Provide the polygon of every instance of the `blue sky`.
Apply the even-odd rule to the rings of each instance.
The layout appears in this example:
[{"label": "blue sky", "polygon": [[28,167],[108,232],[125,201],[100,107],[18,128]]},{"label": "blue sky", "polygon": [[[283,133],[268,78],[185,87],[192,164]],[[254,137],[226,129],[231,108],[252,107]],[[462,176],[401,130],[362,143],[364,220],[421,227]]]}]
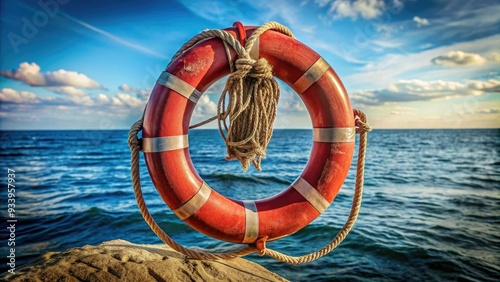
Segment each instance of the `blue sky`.
[{"label": "blue sky", "polygon": [[[248,25],[259,25],[271,20],[279,22],[289,27],[298,39],[322,55],[340,76],[350,96],[353,107],[364,110],[375,128],[455,128],[500,127],[500,2],[494,0],[472,1],[427,0],[306,0],[300,1],[258,0],[220,1],[185,0],[173,1],[106,1],[48,0],[1,1],[0,129],[106,129],[127,128],[139,118],[156,79],[183,42],[205,29],[230,27],[236,20]],[[276,128],[310,128],[310,119],[299,97],[283,84],[276,124]],[[200,121],[213,115],[223,82],[215,84],[198,102],[192,122]]]}]

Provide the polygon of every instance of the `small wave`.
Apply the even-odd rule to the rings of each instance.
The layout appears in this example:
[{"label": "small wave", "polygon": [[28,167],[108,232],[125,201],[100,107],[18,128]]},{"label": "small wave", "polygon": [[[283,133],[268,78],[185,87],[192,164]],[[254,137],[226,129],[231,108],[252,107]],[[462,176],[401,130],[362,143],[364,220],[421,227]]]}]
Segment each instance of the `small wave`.
[{"label": "small wave", "polygon": [[459,207],[466,208],[472,208],[470,207],[478,208],[482,208],[489,207],[490,202],[489,204],[485,199],[478,197],[473,197],[467,196],[469,197],[454,197],[449,199],[449,202]]},{"label": "small wave", "polygon": [[102,161],[96,160],[94,161],[76,161],[73,165],[76,167],[94,167],[99,165],[102,164]]},{"label": "small wave", "polygon": [[10,153],[0,153],[0,157],[16,157],[29,156],[29,154],[22,153],[18,152],[14,152]]},{"label": "small wave", "polygon": [[[109,198],[107,199],[116,198],[121,198],[125,197],[130,196],[130,192],[127,192],[119,190],[102,190],[98,192],[97,193],[93,191],[90,193],[80,193],[66,199],[67,202],[87,201],[97,199],[102,199]],[[71,184],[73,184],[77,186],[78,181]]]},{"label": "small wave", "polygon": [[82,152],[77,152],[76,155],[93,156],[100,156],[107,155],[107,152],[97,151],[80,151]]},{"label": "small wave", "polygon": [[226,173],[214,173],[209,175],[205,178],[210,179],[212,179],[222,181],[232,181],[241,183],[242,182],[265,184],[269,182],[280,184],[285,184],[289,185],[290,183],[289,181],[273,176],[258,176],[260,177],[252,176],[245,176]]},{"label": "small wave", "polygon": [[[454,181],[452,182],[458,185],[456,186],[462,187],[466,187],[478,189],[488,189],[487,185],[482,184],[474,182],[466,181]],[[495,183],[495,181],[492,181],[488,183]],[[481,181],[485,182],[484,180]]]},{"label": "small wave", "polygon": [[483,181],[487,183],[496,183],[499,181],[484,175],[471,175],[470,178],[472,180],[476,180]]}]

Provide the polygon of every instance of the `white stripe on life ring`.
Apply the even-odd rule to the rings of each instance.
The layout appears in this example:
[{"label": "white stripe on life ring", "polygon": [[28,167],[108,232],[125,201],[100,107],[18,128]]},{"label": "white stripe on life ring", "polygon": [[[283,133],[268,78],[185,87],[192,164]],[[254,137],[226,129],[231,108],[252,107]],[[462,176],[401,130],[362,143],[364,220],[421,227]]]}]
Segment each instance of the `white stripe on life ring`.
[{"label": "white stripe on life ring", "polygon": [[257,208],[255,202],[253,201],[244,200],[243,203],[245,210],[245,234],[242,243],[247,244],[255,242],[258,238],[259,228],[259,221]]},{"label": "white stripe on life ring", "polygon": [[293,183],[292,182],[292,187],[300,193],[317,211],[321,214],[327,209],[330,204],[318,191],[305,180],[300,177]]},{"label": "white stripe on life ring", "polygon": [[356,131],[356,127],[351,127],[337,128],[331,127],[333,128],[313,128],[313,141],[318,142],[327,142],[331,143],[340,142],[346,142],[350,143],[355,142]]},{"label": "white stripe on life ring", "polygon": [[184,135],[178,135],[174,136],[162,137],[142,138],[142,151],[145,153],[170,151],[185,148],[189,146],[188,139],[188,134]]},{"label": "white stripe on life ring", "polygon": [[204,181],[203,184],[195,195],[181,206],[173,211],[181,220],[184,220],[195,214],[206,202],[210,196],[212,190]]},{"label": "white stripe on life ring", "polygon": [[198,101],[202,94],[201,92],[197,90],[197,89],[181,79],[170,73],[163,71],[160,76],[157,80],[157,84],[158,83],[167,87],[177,92],[188,99],[195,103]]}]

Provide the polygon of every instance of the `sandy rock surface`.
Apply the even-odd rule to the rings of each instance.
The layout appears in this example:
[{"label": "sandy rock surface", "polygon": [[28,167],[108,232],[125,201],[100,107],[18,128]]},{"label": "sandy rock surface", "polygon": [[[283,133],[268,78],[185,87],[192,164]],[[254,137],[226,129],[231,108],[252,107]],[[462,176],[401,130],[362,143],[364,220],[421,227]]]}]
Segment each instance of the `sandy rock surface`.
[{"label": "sandy rock surface", "polygon": [[34,262],[16,270],[14,275],[0,276],[0,280],[13,281],[96,281],[138,281],[143,282],[156,281],[288,281],[257,264],[241,258],[230,260],[220,261],[198,260],[188,259],[183,255],[163,245],[138,245],[122,240],[112,240],[97,246],[86,246],[79,248],[74,248],[60,253],[50,252],[43,255]]}]

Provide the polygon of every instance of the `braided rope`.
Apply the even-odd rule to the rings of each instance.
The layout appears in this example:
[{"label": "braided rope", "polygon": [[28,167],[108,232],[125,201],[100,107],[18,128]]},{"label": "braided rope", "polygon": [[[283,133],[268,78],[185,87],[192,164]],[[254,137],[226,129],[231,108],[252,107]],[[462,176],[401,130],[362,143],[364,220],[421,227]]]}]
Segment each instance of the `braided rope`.
[{"label": "braided rope", "polygon": [[[226,145],[227,153],[227,160],[237,159],[245,172],[252,163],[257,170],[261,171],[260,161],[266,154],[266,148],[272,136],[274,122],[277,112],[277,107],[280,94],[279,86],[274,78],[272,67],[264,58],[255,59],[250,57],[249,52],[261,34],[268,30],[273,29],[293,38],[291,31],[281,24],[274,22],[269,22],[257,28],[246,42],[244,57],[239,54],[235,62],[236,70],[232,72],[227,81],[218,103],[217,111],[219,132]],[[228,100],[226,108],[226,98]]]},{"label": "braided rope", "polygon": [[239,58],[244,58],[249,59],[250,57],[249,53],[254,43],[261,34],[268,30],[274,30],[284,34],[292,38],[295,38],[292,32],[286,27],[280,23],[271,21],[264,24],[255,30],[252,35],[247,40],[244,48],[239,41],[228,32],[224,30],[212,29],[208,29],[203,31],[197,35],[192,38],[181,47],[173,56],[168,64],[169,65],[183,53],[188,49],[200,42],[206,40],[213,38],[219,38],[231,46],[236,52]]},{"label": "braided rope", "polygon": [[208,30],[205,30],[200,33],[192,38],[181,47],[174,55],[170,61],[168,65],[172,63],[183,53],[188,49],[200,42],[203,41],[214,38],[219,38],[231,46],[237,53],[238,57],[242,57],[249,58],[248,54],[238,41],[228,32],[224,30],[212,29]]},{"label": "braided rope", "polygon": [[254,43],[259,37],[261,35],[266,31],[268,30],[272,30],[277,31],[283,34],[292,38],[296,38],[295,37],[291,31],[285,26],[277,22],[275,22],[271,21],[264,24],[257,28],[247,40],[245,46],[245,50],[248,54],[252,48]]}]

